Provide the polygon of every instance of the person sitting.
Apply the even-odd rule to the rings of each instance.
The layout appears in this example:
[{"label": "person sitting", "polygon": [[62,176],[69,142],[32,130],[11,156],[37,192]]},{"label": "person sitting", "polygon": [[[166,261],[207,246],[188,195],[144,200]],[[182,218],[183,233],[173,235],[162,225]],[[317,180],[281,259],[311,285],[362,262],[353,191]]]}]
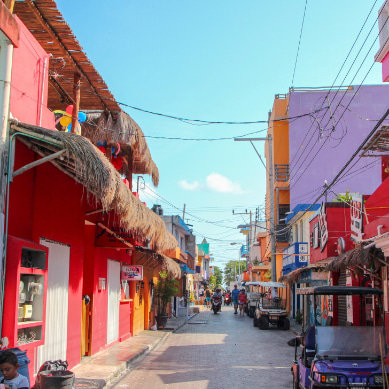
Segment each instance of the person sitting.
[{"label": "person sitting", "polygon": [[30,389],[29,381],[26,377],[18,373],[19,366],[17,355],[11,351],[5,349],[0,355],[0,370],[3,377],[0,381],[1,385],[2,383],[6,389]]},{"label": "person sitting", "polygon": [[[216,290],[212,297],[213,300],[218,299],[220,299],[220,303],[222,299],[221,288],[216,288]],[[220,312],[221,310],[221,302],[220,304]]]}]

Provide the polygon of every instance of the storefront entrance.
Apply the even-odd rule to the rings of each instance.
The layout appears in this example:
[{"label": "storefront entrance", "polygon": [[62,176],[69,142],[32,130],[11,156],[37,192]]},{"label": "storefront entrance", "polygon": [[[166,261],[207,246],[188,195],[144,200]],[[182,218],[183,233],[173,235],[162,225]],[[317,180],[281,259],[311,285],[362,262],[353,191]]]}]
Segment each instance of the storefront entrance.
[{"label": "storefront entrance", "polygon": [[50,360],[57,360],[59,359],[66,360],[68,316],[68,304],[69,272],[70,246],[62,243],[40,238],[40,244],[48,247],[48,269],[47,292],[46,317],[45,340],[45,344],[39,347],[37,351],[36,365],[34,371],[36,373],[44,362]]}]

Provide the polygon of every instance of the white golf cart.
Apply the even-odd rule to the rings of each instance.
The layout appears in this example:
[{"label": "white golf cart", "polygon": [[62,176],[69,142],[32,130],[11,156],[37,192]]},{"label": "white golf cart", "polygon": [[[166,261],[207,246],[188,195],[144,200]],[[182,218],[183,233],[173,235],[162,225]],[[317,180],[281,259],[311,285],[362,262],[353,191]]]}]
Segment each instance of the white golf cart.
[{"label": "white golf cart", "polygon": [[[259,289],[260,285],[260,281],[248,281],[250,282],[245,282],[244,286],[246,290],[248,302],[246,306],[246,311],[247,315],[251,318],[254,318],[256,308],[261,299],[261,293]],[[250,292],[250,290],[249,286],[253,286],[254,288],[253,289],[257,291],[255,292]]]},{"label": "white golf cart", "polygon": [[[283,283],[268,281],[270,282],[257,282],[261,288],[260,297],[255,310],[253,325],[261,330],[267,330],[270,324],[276,325],[278,329],[289,330],[290,324],[287,311],[286,310],[286,297],[277,291],[286,291],[286,287]],[[269,292],[270,288],[273,290],[273,293]],[[278,293],[274,293],[275,289]]]}]

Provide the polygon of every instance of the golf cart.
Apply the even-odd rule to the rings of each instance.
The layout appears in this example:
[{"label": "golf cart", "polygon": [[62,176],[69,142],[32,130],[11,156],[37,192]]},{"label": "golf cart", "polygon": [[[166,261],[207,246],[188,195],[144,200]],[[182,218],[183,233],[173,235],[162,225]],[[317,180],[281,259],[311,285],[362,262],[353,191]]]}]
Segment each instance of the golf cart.
[{"label": "golf cart", "polygon": [[266,330],[269,328],[269,324],[276,325],[278,329],[289,330],[290,324],[287,311],[286,310],[286,300],[281,297],[283,296],[272,297],[269,292],[269,288],[284,290],[287,287],[281,283],[268,281],[270,282],[257,282],[262,288],[262,293],[260,293],[260,298],[257,304],[255,311],[253,325],[261,330]]},{"label": "golf cart", "polygon": [[255,312],[255,310],[261,298],[261,293],[259,292],[250,292],[248,286],[255,286],[259,288],[259,286],[260,282],[256,281],[248,281],[250,282],[245,282],[244,287],[247,287],[246,289],[247,295],[247,299],[248,301],[246,307],[246,313],[250,318],[254,318]]},{"label": "golf cart", "polygon": [[[322,286],[311,288],[302,288],[296,292],[300,295],[308,295],[313,303],[310,315],[305,315],[315,324],[310,326],[304,331],[304,322],[302,335],[290,341],[295,347],[295,356],[291,370],[293,375],[293,389],[338,388],[342,389],[355,388],[386,388],[387,371],[384,360],[387,354],[385,330],[383,326],[333,326],[326,308],[329,296],[335,296],[333,300],[338,301],[339,296],[360,296],[360,324],[366,324],[366,318],[373,313],[366,308],[366,296],[374,296],[378,298],[382,295],[382,291],[376,288],[344,286]],[[320,304],[324,309],[326,320],[324,326],[320,312]],[[303,299],[303,312],[305,304]]]}]

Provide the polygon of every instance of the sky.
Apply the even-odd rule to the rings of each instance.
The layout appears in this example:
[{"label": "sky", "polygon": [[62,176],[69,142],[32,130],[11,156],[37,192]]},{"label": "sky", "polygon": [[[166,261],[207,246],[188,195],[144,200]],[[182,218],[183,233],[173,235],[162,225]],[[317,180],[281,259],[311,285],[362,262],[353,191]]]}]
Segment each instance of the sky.
[{"label": "sky", "polygon": [[[262,217],[266,190],[265,170],[250,142],[234,142],[233,138],[243,136],[266,137],[266,123],[242,124],[251,121],[267,121],[276,94],[288,93],[290,87],[312,87],[350,84],[377,84],[381,84],[381,64],[374,64],[374,54],[379,50],[377,17],[384,0],[330,0],[323,2],[308,0],[280,1],[246,0],[184,0],[113,0],[109,2],[98,0],[57,0],[57,5],[90,59],[123,109],[139,124],[146,136],[152,157],[160,171],[160,185],[155,189],[149,176],[139,180],[141,198],[151,208],[153,204],[161,204],[165,215],[182,215],[185,203],[185,221],[192,225],[199,244],[206,237],[214,258],[213,264],[223,268],[227,261],[238,259],[239,245],[246,242],[237,226],[249,222],[249,212],[259,208]],[[199,122],[187,122],[139,111],[128,106],[160,114],[188,119],[224,122],[237,122],[241,124],[207,124]],[[339,71],[366,19],[366,24],[338,77]],[[255,143],[259,153],[264,157],[264,143],[259,141]],[[303,28],[302,24],[305,5],[306,9]]]}]

